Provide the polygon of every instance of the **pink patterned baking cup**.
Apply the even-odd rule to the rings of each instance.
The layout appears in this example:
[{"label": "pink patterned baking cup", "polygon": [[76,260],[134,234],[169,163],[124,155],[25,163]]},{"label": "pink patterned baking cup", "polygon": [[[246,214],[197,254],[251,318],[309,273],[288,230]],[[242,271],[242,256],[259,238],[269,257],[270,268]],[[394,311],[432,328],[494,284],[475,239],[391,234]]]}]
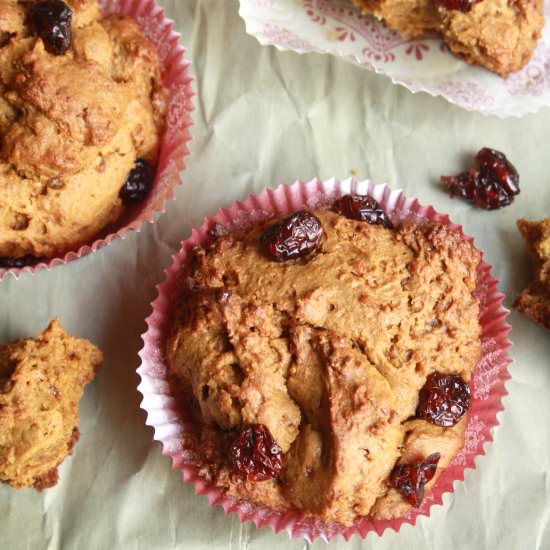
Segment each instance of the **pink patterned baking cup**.
[{"label": "pink patterned baking cup", "polygon": [[140,352],[142,363],[138,370],[141,380],[138,389],[143,397],[141,406],[147,413],[147,424],[154,428],[154,439],[162,443],[164,454],[172,458],[173,467],[181,471],[185,481],[193,484],[197,494],[206,496],[212,505],[221,505],[226,513],[237,513],[242,521],[251,520],[259,527],[269,526],[277,533],[285,529],[291,537],[303,537],[310,541],[320,537],[328,541],[341,534],[347,541],[354,533],[364,538],[371,531],[381,534],[388,528],[398,531],[403,524],[415,524],[419,516],[428,515],[432,505],[441,504],[444,493],[453,491],[453,482],[464,479],[465,469],[474,469],[476,457],[484,454],[484,444],[492,440],[491,429],[498,425],[497,413],[503,409],[501,401],[506,392],[505,383],[510,378],[507,367],[510,362],[508,351],[511,346],[508,337],[511,327],[506,321],[509,311],[502,306],[504,295],[497,290],[498,281],[491,276],[491,267],[482,261],[478,269],[477,295],[481,303],[480,318],[482,329],[482,357],[473,374],[471,416],[466,430],[464,446],[440,477],[419,509],[412,509],[405,515],[395,520],[375,520],[360,518],[351,528],[305,516],[299,511],[277,512],[262,506],[224,495],[222,490],[198,476],[201,460],[193,447],[194,422],[186,407],[172,392],[163,350],[171,326],[173,309],[186,279],[181,276],[195,247],[208,245],[212,240],[210,232],[216,223],[231,229],[244,227],[277,214],[293,212],[305,207],[312,208],[323,206],[348,193],[370,195],[380,203],[394,223],[408,218],[418,222],[437,221],[461,232],[465,239],[473,243],[473,239],[463,234],[461,227],[451,222],[447,215],[438,214],[431,206],[423,206],[415,199],[407,198],[402,191],[391,191],[386,184],[376,185],[369,181],[357,182],[353,179],[320,181],[316,179],[307,183],[299,181],[290,186],[282,185],[275,190],[269,189],[220,210],[192,232],[191,237],[182,243],[180,251],[173,256],[173,264],[166,271],[166,279],[158,287],[158,296],[152,304],[153,312],[147,319],[148,330],[143,335],[144,346]]},{"label": "pink patterned baking cup", "polygon": [[174,31],[172,21],[166,18],[163,9],[156,5],[155,0],[100,0],[103,12],[127,15],[136,20],[142,31],[156,46],[159,54],[163,81],[169,92],[166,126],[161,141],[159,158],[155,180],[147,199],[139,206],[128,209],[116,223],[103,230],[95,239],[75,250],[23,268],[4,269],[0,268],[0,281],[8,272],[17,278],[24,272],[34,272],[44,269],[49,270],[56,266],[66,264],[98,250],[119,238],[123,239],[131,231],[138,231],[144,222],[153,222],[155,215],[164,212],[166,201],[172,199],[175,186],[181,183],[180,173],[185,167],[185,157],[189,153],[188,144],[191,138],[191,133],[193,104],[192,77],[190,73],[190,62],[185,57],[185,50],[180,43],[180,35]]}]

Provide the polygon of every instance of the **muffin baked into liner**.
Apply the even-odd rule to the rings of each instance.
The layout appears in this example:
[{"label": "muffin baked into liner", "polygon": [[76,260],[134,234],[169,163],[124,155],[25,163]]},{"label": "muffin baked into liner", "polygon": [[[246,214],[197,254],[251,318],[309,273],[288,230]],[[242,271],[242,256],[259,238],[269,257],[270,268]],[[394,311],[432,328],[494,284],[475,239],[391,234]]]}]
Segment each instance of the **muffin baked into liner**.
[{"label": "muffin baked into liner", "polygon": [[148,413],[147,423],[155,428],[155,439],[162,442],[164,453],[172,457],[174,467],[181,470],[185,480],[194,484],[197,494],[207,495],[211,504],[221,505],[227,513],[237,512],[242,521],[252,519],[259,527],[269,525],[277,532],[284,529],[292,536],[303,536],[310,540],[320,537],[329,540],[340,533],[347,539],[354,533],[364,537],[370,531],[382,532],[387,528],[398,530],[403,523],[414,523],[419,515],[427,515],[432,504],[441,503],[443,493],[452,490],[454,480],[462,479],[466,468],[473,468],[475,456],[483,454],[483,444],[492,439],[490,429],[498,424],[496,414],[502,407],[500,401],[505,392],[504,384],[508,377],[507,371],[509,342],[507,338],[510,328],[506,321],[507,311],[502,306],[503,295],[496,290],[497,281],[490,276],[490,266],[482,262],[478,270],[477,294],[481,302],[482,358],[475,370],[472,381],[472,405],[463,448],[444,472],[418,509],[412,509],[405,515],[395,520],[375,520],[361,518],[348,528],[294,511],[283,513],[224,495],[220,489],[200,477],[201,460],[193,444],[194,422],[190,412],[175,394],[170,383],[163,350],[171,327],[173,307],[185,283],[181,275],[194,247],[207,245],[211,240],[209,233],[216,223],[229,228],[239,228],[274,215],[323,205],[346,193],[368,194],[376,198],[394,222],[407,218],[419,222],[436,221],[457,229],[446,216],[439,215],[430,207],[422,207],[415,199],[407,199],[402,192],[389,190],[385,185],[376,186],[370,182],[312,180],[308,183],[298,182],[292,186],[282,186],[275,190],[267,190],[260,194],[221,210],[192,233],[192,237],[183,243],[181,251],[174,256],[174,263],[167,271],[167,279],[159,288],[159,295],[153,304],[153,313],[147,320],[149,330],[143,335],[144,347],[140,353],[142,364],[138,371],[142,379],[139,389],[143,396],[142,406]]},{"label": "muffin baked into liner", "polygon": [[96,251],[118,238],[124,238],[129,231],[138,230],[143,222],[152,222],[156,214],[164,211],[166,201],[173,198],[174,187],[182,182],[180,174],[185,167],[185,158],[188,153],[188,143],[191,139],[190,128],[192,124],[191,112],[193,108],[192,98],[193,94],[191,86],[192,80],[189,69],[190,63],[185,57],[185,50],[180,44],[180,35],[173,30],[173,23],[165,17],[163,9],[156,5],[155,0],[99,0],[104,14],[120,14],[129,16],[136,20],[143,34],[151,40],[158,50],[161,66],[161,76],[168,93],[165,127],[161,140],[155,179],[151,190],[145,200],[137,205],[129,207],[115,223],[102,230],[92,241],[76,249],[22,268],[0,269],[0,281],[8,272],[17,277],[24,271],[33,272],[42,269],[50,269],[58,265],[65,264]]}]

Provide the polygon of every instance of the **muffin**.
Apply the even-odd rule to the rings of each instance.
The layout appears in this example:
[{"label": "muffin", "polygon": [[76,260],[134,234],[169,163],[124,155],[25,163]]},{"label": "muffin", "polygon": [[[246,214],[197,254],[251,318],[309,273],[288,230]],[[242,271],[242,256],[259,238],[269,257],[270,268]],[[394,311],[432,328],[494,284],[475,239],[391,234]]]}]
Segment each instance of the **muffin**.
[{"label": "muffin", "polygon": [[0,201],[0,267],[11,267],[62,254],[90,241],[109,225],[117,221],[128,207],[145,198],[153,180],[166,111],[166,93],[161,80],[158,54],[153,44],[144,37],[133,19],[114,15],[102,17],[97,0],[42,0],[24,3],[13,0],[0,0]]},{"label": "muffin", "polygon": [[527,288],[518,295],[513,307],[544,328],[550,329],[550,218],[537,222],[519,218],[517,225],[526,243],[534,264],[535,271],[534,278]]},{"label": "muffin", "polygon": [[225,494],[278,511],[300,510],[305,514],[347,526],[359,518],[387,519],[402,516],[412,507],[420,506],[425,495],[462,446],[470,402],[469,380],[480,357],[479,301],[474,295],[480,254],[460,233],[443,224],[404,222],[397,228],[371,197],[345,196],[328,208],[305,211],[259,223],[245,231],[218,231],[210,249],[198,248],[182,278],[185,287],[173,316],[171,332],[164,353],[174,386],[194,412],[196,454],[202,479],[219,487]]},{"label": "muffin", "polygon": [[53,320],[44,332],[34,338],[18,340],[0,346],[0,480],[16,488],[26,488],[33,487],[40,490],[54,486],[58,480],[58,467],[72,450],[79,437],[78,422],[78,403],[83,393],[84,386],[92,380],[103,359],[101,351],[86,340],[73,338],[64,331],[57,320]]},{"label": "muffin", "polygon": [[417,37],[427,32],[434,31],[440,34],[451,51],[468,63],[481,66],[504,77],[510,73],[521,69],[531,58],[538,42],[544,25],[543,0],[375,0],[352,0],[364,13],[373,15],[407,38]]}]

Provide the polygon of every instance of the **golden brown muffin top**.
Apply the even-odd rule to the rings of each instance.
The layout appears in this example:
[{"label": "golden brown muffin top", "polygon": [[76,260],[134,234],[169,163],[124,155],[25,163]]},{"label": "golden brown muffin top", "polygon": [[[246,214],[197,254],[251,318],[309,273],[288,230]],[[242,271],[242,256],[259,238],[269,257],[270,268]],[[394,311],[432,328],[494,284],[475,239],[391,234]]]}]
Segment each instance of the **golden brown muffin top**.
[{"label": "golden brown muffin top", "polygon": [[68,50],[60,55],[51,54],[29,23],[29,13],[35,3],[0,0],[0,195],[0,256],[20,257],[29,254],[39,257],[54,255],[77,247],[96,235],[102,228],[119,217],[123,207],[118,194],[136,159],[141,158],[155,164],[164,123],[165,95],[161,80],[158,55],[153,44],[142,35],[136,23],[128,17],[112,16],[102,17],[97,0],[74,0],[66,2],[72,11],[72,40]]},{"label": "golden brown muffin top", "polygon": [[[459,233],[443,225],[405,223],[395,230],[345,218],[329,210],[314,211],[325,231],[319,248],[304,258],[276,263],[261,248],[262,233],[277,220],[270,220],[247,231],[218,238],[210,250],[197,249],[188,274],[189,287],[179,305],[166,352],[170,368],[186,392],[193,395],[201,422],[199,445],[202,457],[209,465],[202,473],[232,494],[278,509],[293,507],[348,525],[358,516],[388,517],[401,514],[408,505],[386,482],[396,462],[440,451],[439,471],[448,464],[462,444],[466,417],[453,427],[444,429],[414,418],[420,390],[431,373],[456,374],[468,381],[480,355],[479,303],[473,294],[480,255]],[[227,460],[228,446],[243,426],[265,425],[283,452],[283,467],[278,479],[258,482],[240,479],[233,474]]]}]

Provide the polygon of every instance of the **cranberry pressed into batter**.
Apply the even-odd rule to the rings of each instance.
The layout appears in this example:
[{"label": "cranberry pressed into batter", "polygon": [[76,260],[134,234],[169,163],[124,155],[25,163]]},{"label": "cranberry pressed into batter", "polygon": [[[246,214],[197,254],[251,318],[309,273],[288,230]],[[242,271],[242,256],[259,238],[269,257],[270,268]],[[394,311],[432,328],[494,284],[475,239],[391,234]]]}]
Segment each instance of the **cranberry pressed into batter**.
[{"label": "cranberry pressed into batter", "polygon": [[439,4],[447,9],[452,10],[457,10],[466,13],[472,9],[474,5],[482,1],[483,0],[438,0]]},{"label": "cranberry pressed into batter", "polygon": [[396,488],[409,503],[415,507],[419,507],[423,501],[425,484],[433,478],[437,469],[437,465],[440,459],[440,453],[433,453],[424,460],[409,464],[400,464],[395,467],[391,475],[390,480],[391,485]]},{"label": "cranberry pressed into batter", "polygon": [[121,189],[119,195],[125,205],[138,203],[144,200],[150,192],[154,180],[155,172],[148,162],[142,159],[137,159],[133,168],[129,173],[122,188]]},{"label": "cranberry pressed into batter", "polygon": [[261,242],[264,252],[272,259],[279,262],[306,256],[317,248],[321,241],[323,234],[323,229],[321,223],[317,217],[306,211],[301,211],[283,219],[269,227],[262,235]]},{"label": "cranberry pressed into batter", "polygon": [[435,372],[428,377],[426,383],[420,392],[417,413],[418,417],[426,420],[438,426],[445,427],[450,427],[455,425],[464,415],[468,410],[470,406],[470,390],[468,385],[459,375],[445,375]]},{"label": "cranberry pressed into batter", "polygon": [[45,0],[34,3],[30,9],[29,16],[32,28],[43,41],[45,49],[53,55],[62,55],[71,47],[72,31],[72,10],[61,0]]},{"label": "cranberry pressed into batter", "polygon": [[332,210],[350,219],[367,222],[374,225],[382,225],[387,228],[392,228],[393,226],[386,213],[375,199],[366,195],[346,195],[333,202]]},{"label": "cranberry pressed into batter", "polygon": [[254,481],[264,481],[268,479],[276,477],[282,468],[282,450],[273,438],[268,428],[264,425],[256,424],[245,427],[233,443],[230,449],[230,457],[233,468],[235,472],[249,480]]}]

